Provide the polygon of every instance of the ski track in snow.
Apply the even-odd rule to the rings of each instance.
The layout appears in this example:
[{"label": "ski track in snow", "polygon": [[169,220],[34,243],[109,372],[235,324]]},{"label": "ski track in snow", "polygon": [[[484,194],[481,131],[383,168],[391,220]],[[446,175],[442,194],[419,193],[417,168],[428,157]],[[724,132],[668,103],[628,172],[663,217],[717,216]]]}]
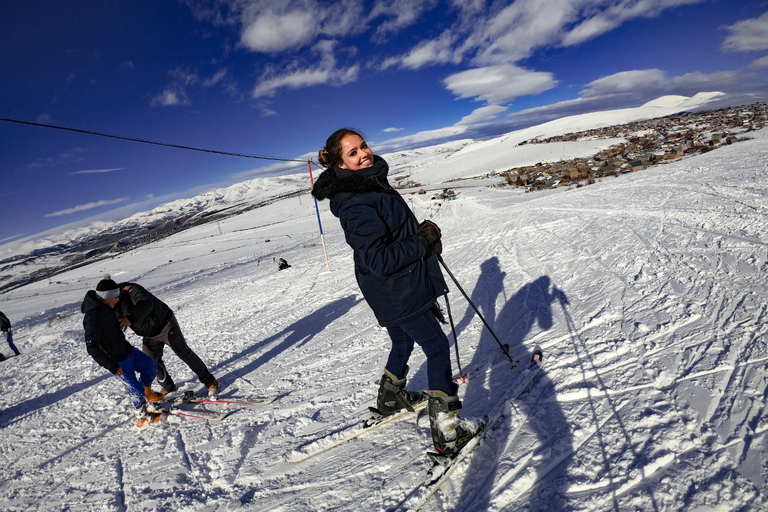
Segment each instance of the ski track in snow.
[{"label": "ski track in snow", "polygon": [[[286,454],[356,422],[373,403],[390,342],[357,290],[349,249],[325,202],[320,205],[331,270],[327,272],[311,200],[294,197],[115,256],[0,295],[2,310],[12,319],[21,355],[0,363],[1,394],[0,495],[3,510],[205,511],[400,510],[429,465],[424,452],[432,448],[427,422],[411,416],[300,463],[287,462]],[[768,146],[762,138],[582,188],[525,194],[510,188],[463,187],[457,199],[439,202],[417,195],[406,197],[420,219],[431,218],[443,229],[444,261],[516,358],[525,361],[537,343],[545,352],[545,369],[517,404],[525,416],[519,436],[510,437],[511,424],[501,425],[423,509],[436,511],[715,510],[768,510],[767,336],[768,332]],[[136,429],[128,401],[115,380],[88,357],[83,341],[80,301],[106,271],[117,281],[138,281],[173,307],[187,340],[222,384],[222,398],[276,394],[278,401],[262,407],[227,406],[232,414],[221,423],[172,416],[158,426]],[[482,415],[493,407],[516,377],[495,343],[446,274],[463,367],[474,377],[461,387],[465,416]],[[202,386],[172,352],[164,358],[180,388],[202,392]],[[409,388],[426,388],[425,358],[417,347],[410,362]],[[293,267],[278,273],[274,259],[285,257]]]}]

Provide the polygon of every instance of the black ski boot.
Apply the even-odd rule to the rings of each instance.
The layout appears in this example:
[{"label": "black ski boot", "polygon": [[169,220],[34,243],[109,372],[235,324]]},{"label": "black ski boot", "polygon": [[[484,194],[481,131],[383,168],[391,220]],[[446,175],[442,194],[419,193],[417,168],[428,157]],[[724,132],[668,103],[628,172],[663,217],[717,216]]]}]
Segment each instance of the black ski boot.
[{"label": "black ski boot", "polygon": [[441,454],[450,458],[455,457],[464,446],[484,428],[484,421],[480,419],[459,419],[459,411],[462,407],[462,403],[456,395],[451,395],[439,390],[430,390],[426,392],[429,396],[428,411],[433,442],[436,450]]},{"label": "black ski boot", "polygon": [[[386,368],[380,382],[377,399],[377,411],[383,416],[389,416],[403,409],[407,409],[413,412],[413,407],[426,399],[424,393],[405,390],[406,380],[405,376],[399,379]],[[407,376],[408,370],[407,366],[405,373]]]}]

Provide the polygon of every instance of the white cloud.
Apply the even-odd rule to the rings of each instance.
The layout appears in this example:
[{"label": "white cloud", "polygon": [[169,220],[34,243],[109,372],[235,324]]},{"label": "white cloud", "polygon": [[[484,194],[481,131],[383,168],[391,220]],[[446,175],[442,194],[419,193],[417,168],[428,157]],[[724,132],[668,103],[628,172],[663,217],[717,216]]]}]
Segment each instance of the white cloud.
[{"label": "white cloud", "polygon": [[76,206],[72,208],[66,209],[51,213],[45,215],[45,217],[53,217],[72,214],[75,213],[105,206],[115,204],[126,201],[130,198],[124,197],[116,199],[112,200],[103,200],[99,201]]},{"label": "white cloud", "polygon": [[531,55],[535,48],[559,43],[562,31],[567,24],[574,21],[578,15],[577,7],[582,1],[566,0],[518,0],[503,8],[497,13],[490,11],[483,13],[488,18],[473,24],[474,30],[469,39],[475,47],[476,53],[473,64],[498,64],[506,62],[516,62]]},{"label": "white cloud", "polygon": [[569,2],[576,9],[581,8],[583,20],[577,22],[575,27],[566,32],[562,39],[562,45],[567,46],[576,45],[599,36],[617,28],[626,21],[637,18],[651,18],[656,17],[668,9],[686,5],[701,3],[707,0],[621,0],[612,4],[603,10],[596,9],[588,2],[582,7],[578,5],[583,2]]},{"label": "white cloud", "polygon": [[26,235],[24,234],[26,233],[21,233],[19,234],[14,235],[4,238],[0,239],[0,244],[3,244],[9,241],[20,238]]},{"label": "white cloud", "polygon": [[694,72],[672,77],[662,70],[655,69],[621,72],[598,79],[590,83],[580,94],[584,98],[609,96],[620,94],[630,94],[640,98],[650,99],[659,95],[666,94],[692,95],[702,91],[715,90],[735,90],[745,81],[745,77],[735,72],[719,72],[708,74]]},{"label": "white cloud", "polygon": [[527,120],[528,124],[541,122],[592,111],[610,110],[632,106],[638,106],[662,96],[671,95],[692,96],[703,91],[712,91],[725,90],[737,92],[748,80],[747,76],[734,72],[723,72],[707,74],[695,72],[672,77],[660,69],[626,71],[603,77],[588,84],[579,94],[578,98],[511,113],[508,116]]},{"label": "white cloud", "polygon": [[345,68],[336,67],[336,59],[334,55],[334,44],[330,41],[322,41],[315,46],[314,50],[322,55],[318,65],[302,68],[296,62],[286,71],[278,70],[273,67],[266,70],[253,90],[252,94],[253,98],[269,97],[274,96],[278,90],[284,88],[295,89],[324,84],[334,86],[340,86],[356,80],[359,72],[359,66],[353,66]]},{"label": "white cloud", "polygon": [[179,89],[175,90],[169,88],[154,97],[151,102],[151,106],[158,106],[162,107],[184,105],[190,105],[191,103],[184,90]]},{"label": "white cloud", "polygon": [[202,81],[203,87],[210,87],[215,85],[221,82],[228,74],[228,70],[226,69],[221,69],[215,72],[214,75]]},{"label": "white cloud", "polygon": [[69,174],[72,174],[70,175],[89,174],[93,174],[108,173],[118,171],[124,169],[122,168],[110,168],[108,169],[101,169],[85,170],[75,171]]},{"label": "white cloud", "polygon": [[448,63],[458,64],[461,60],[461,55],[454,50],[454,43],[453,36],[451,31],[445,31],[437,38],[432,40],[424,41],[415,47],[407,54],[403,56],[387,60],[383,67],[388,67],[393,64],[398,64],[404,68],[409,69],[418,69],[424,66]]},{"label": "white cloud", "polygon": [[470,97],[493,104],[504,103],[520,96],[537,94],[554,87],[557,83],[553,74],[520,68],[514,64],[530,56],[538,48],[573,45],[592,39],[618,27],[628,20],[641,17],[649,18],[657,16],[665,10],[685,5],[700,3],[707,0],[613,0],[610,5],[592,0],[518,0],[501,4],[486,5],[478,0],[472,3],[455,0],[454,7],[458,12],[456,22],[437,37],[418,42],[406,53],[384,59],[380,67],[384,70],[395,65],[408,70],[443,64],[470,64],[476,67],[450,76],[444,80],[444,85],[460,98]]},{"label": "white cloud", "polygon": [[382,17],[390,18],[376,24],[375,39],[380,39],[389,34],[397,32],[415,23],[428,11],[432,9],[438,4],[437,0],[377,0],[369,13],[369,18],[372,20]]},{"label": "white cloud", "polygon": [[767,56],[756,60],[750,64],[749,68],[758,70],[761,69],[768,69],[768,56]]},{"label": "white cloud", "polygon": [[340,86],[354,81],[358,77],[359,68],[356,66],[344,69],[337,69],[330,67],[321,65],[317,67],[297,70],[263,79],[257,84],[253,91],[252,96],[255,98],[274,96],[279,89],[283,88],[296,89],[323,84],[335,86]]},{"label": "white cloud", "polygon": [[404,130],[402,128],[389,127],[382,130],[385,133],[393,133]]},{"label": "white cloud", "polygon": [[398,65],[415,70],[423,66],[447,63],[459,63],[466,59],[475,66],[514,63],[530,56],[536,49],[551,46],[569,46],[587,41],[615,29],[628,20],[641,17],[652,18],[671,8],[703,2],[707,0],[615,0],[612,5],[604,6],[594,0],[517,0],[504,6],[495,5],[485,6],[482,1],[462,2],[457,0],[453,4],[458,13],[457,21],[437,38],[421,41],[405,54],[385,59],[382,68]]},{"label": "white cloud", "polygon": [[232,14],[227,18],[220,14],[206,13],[206,18],[223,23],[235,23],[241,25],[240,43],[250,51],[273,54],[289,51],[295,51],[311,45],[317,40],[324,37],[353,36],[368,30],[370,21],[366,18],[363,4],[356,0],[343,0],[329,4],[324,4],[315,0],[295,0],[291,2],[276,2],[272,0],[228,0],[220,3],[230,5]]},{"label": "white cloud", "polygon": [[509,102],[520,96],[537,94],[552,88],[557,84],[551,73],[530,71],[510,64],[498,65],[472,69],[451,75],[444,80],[445,86],[452,92],[460,98],[466,98],[473,97],[479,100],[484,100],[491,104],[499,104]]},{"label": "white cloud", "polygon": [[198,74],[183,67],[179,67],[170,71],[171,83],[166,89],[154,97],[151,101],[152,106],[168,107],[167,106],[191,105],[191,101],[187,92],[187,87],[197,84],[200,80]]},{"label": "white cloud", "polygon": [[667,73],[659,69],[648,69],[646,70],[635,70],[620,72],[615,74],[600,78],[591,82],[581,94],[586,97],[617,93],[621,93],[647,89],[649,86],[655,88],[663,88],[669,81]]},{"label": "white cloud", "polygon": [[339,70],[319,67],[306,69],[298,70],[270,78],[260,81],[254,89],[252,94],[254,98],[274,96],[278,90],[282,88],[297,89],[315,85],[326,84],[339,86],[353,81],[356,79],[359,69],[355,67]]},{"label": "white cloud", "polygon": [[241,42],[246,48],[257,52],[276,53],[287,49],[301,47],[309,44],[317,34],[315,12],[299,9],[288,12],[278,13],[271,11],[261,12],[242,29]]},{"label": "white cloud", "polygon": [[[271,0],[216,0],[214,7],[207,11],[195,7],[196,15],[216,23],[239,27],[241,45],[251,51],[275,55],[275,62],[266,68],[251,91],[254,98],[272,97],[283,89],[298,89],[322,84],[340,86],[357,80],[360,69],[377,61],[379,69],[397,67],[414,70],[430,66],[449,64],[473,68],[447,76],[443,81],[444,86],[459,98],[471,98],[496,105],[511,101],[520,96],[538,94],[557,86],[556,76],[548,72],[525,69],[516,64],[542,48],[576,45],[595,38],[633,19],[657,17],[666,10],[702,3],[708,0],[503,0],[493,2],[459,0],[443,3],[432,0],[374,0],[372,7],[355,0],[341,0],[331,3],[314,0],[295,0],[291,2],[275,2]],[[438,35],[431,34],[398,55],[386,54],[372,58],[370,54],[364,54],[365,63],[343,60],[341,54],[351,58],[357,42],[351,39],[371,31],[373,40],[392,38],[403,29],[425,21],[436,8],[450,10],[455,19]],[[184,87],[168,87],[164,94],[154,101],[158,104],[184,104],[189,101]],[[735,34],[754,34],[757,20],[748,20],[729,27],[734,33],[727,44],[737,48]],[[291,54],[288,60],[279,58],[278,54]],[[297,53],[310,46],[313,52]],[[488,115],[480,111],[471,116]],[[600,88],[599,82],[591,87]]]},{"label": "white cloud", "polygon": [[723,49],[727,51],[756,51],[768,49],[768,11],[760,17],[741,21],[724,28],[731,33],[723,42]]},{"label": "white cloud", "polygon": [[498,115],[508,110],[508,107],[504,107],[497,105],[489,105],[487,106],[481,107],[475,110],[470,114],[461,119],[457,124],[460,125],[468,125],[492,121],[497,119]]},{"label": "white cloud", "polygon": [[[236,173],[229,176],[232,181],[241,181],[245,179],[251,179],[258,177],[291,173],[302,173],[307,171],[307,167],[306,162],[302,163],[292,162],[280,162]],[[298,160],[317,159],[317,153],[308,153],[295,158]]]},{"label": "white cloud", "polygon": [[[190,106],[192,103],[188,90],[194,86],[200,85],[207,88],[212,87],[221,83],[225,80],[229,72],[226,68],[218,69],[209,77],[202,79],[197,71],[190,70],[184,67],[180,67],[169,71],[170,83],[163,91],[155,96],[151,101],[152,106],[166,107],[177,106]],[[235,88],[231,83],[223,86],[231,93],[235,93]]]},{"label": "white cloud", "polygon": [[377,154],[396,150],[400,148],[409,147],[417,147],[443,140],[455,139],[467,132],[467,127],[462,125],[456,125],[454,126],[419,132],[411,135],[387,140],[381,143],[377,144]]}]

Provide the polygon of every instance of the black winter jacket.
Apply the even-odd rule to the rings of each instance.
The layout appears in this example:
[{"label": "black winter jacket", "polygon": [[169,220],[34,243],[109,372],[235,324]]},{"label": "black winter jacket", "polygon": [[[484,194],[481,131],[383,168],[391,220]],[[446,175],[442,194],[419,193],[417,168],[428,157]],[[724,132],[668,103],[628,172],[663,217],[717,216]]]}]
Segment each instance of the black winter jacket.
[{"label": "black winter jacket", "polygon": [[0,313],[0,331],[5,332],[9,331],[11,328],[11,323],[7,316],[1,312]]},{"label": "black winter jacket", "polygon": [[81,311],[84,315],[83,324],[87,351],[97,363],[112,373],[116,373],[120,367],[118,363],[128,357],[132,350],[132,346],[128,343],[121,329],[115,312],[100,300],[93,291],[88,291],[81,306]]},{"label": "black winter jacket", "polygon": [[324,171],[315,183],[312,193],[318,200],[329,198],[332,213],[339,218],[348,244],[352,247],[356,278],[364,297],[382,326],[392,327],[415,319],[430,309],[447,290],[436,256],[428,252],[417,235],[418,222],[403,198],[387,182],[388,167],[387,162],[375,155],[373,166],[359,171],[348,171],[337,167]]},{"label": "black winter jacket", "polygon": [[160,333],[172,316],[172,311],[168,306],[141,286],[135,283],[122,283],[118,285],[121,290],[120,299],[116,307],[119,316],[127,318],[131,323],[130,328],[138,335],[145,337],[153,337]]}]

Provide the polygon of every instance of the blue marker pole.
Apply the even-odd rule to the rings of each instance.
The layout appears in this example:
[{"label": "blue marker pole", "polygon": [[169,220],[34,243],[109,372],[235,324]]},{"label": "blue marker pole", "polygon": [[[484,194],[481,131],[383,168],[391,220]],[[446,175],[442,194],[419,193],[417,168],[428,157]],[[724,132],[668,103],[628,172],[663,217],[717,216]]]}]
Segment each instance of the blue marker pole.
[{"label": "blue marker pole", "polygon": [[[325,258],[328,271],[331,271],[325,242],[324,237],[319,210],[317,199],[313,197],[314,201],[317,219]],[[310,160],[308,158],[307,162],[308,166],[311,185],[312,189],[314,187],[314,183]]]}]

